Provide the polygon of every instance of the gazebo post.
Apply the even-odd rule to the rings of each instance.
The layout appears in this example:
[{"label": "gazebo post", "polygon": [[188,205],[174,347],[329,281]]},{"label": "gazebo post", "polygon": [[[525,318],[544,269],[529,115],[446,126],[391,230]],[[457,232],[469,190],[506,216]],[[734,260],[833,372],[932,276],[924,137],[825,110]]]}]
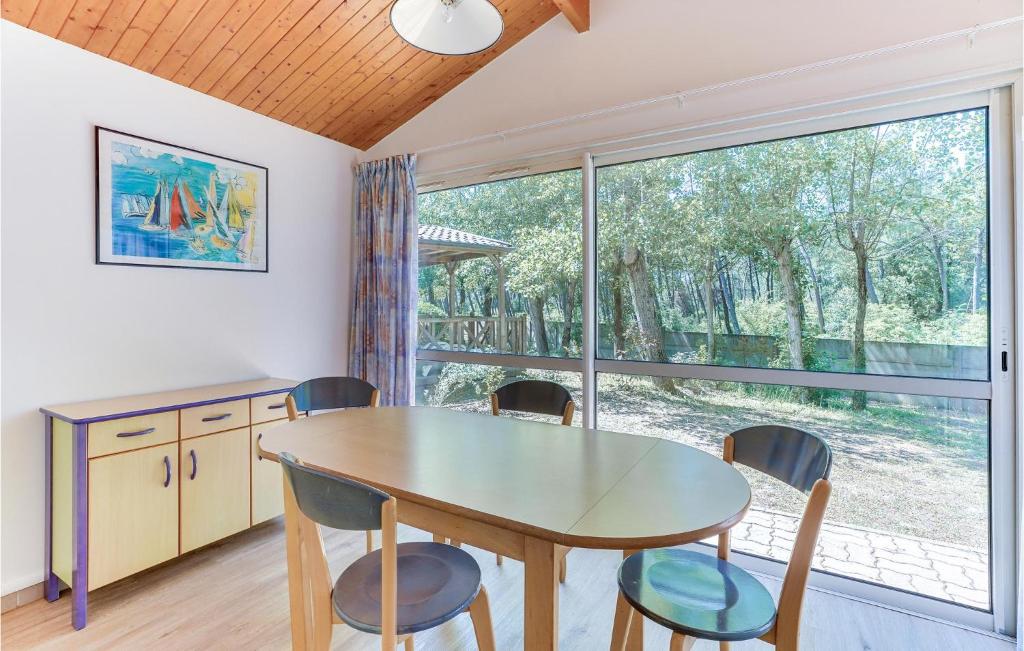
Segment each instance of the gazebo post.
[{"label": "gazebo post", "polygon": [[503,262],[500,256],[490,256],[497,271],[498,287],[498,321],[496,337],[496,342],[498,350],[502,353],[506,352],[507,327],[506,322],[506,298],[505,291],[506,287],[505,270]]},{"label": "gazebo post", "polygon": [[455,311],[456,293],[455,276],[458,265],[457,261],[455,262],[447,262],[445,265],[448,275],[448,315],[450,322],[450,350],[455,350],[457,338],[457,323],[455,319]]}]

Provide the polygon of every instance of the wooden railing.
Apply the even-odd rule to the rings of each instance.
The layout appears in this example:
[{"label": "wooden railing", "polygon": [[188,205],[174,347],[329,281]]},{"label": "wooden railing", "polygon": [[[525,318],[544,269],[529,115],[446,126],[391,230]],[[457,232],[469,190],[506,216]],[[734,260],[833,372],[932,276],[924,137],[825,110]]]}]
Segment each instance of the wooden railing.
[{"label": "wooden railing", "polygon": [[466,317],[448,318],[418,318],[418,345],[422,348],[453,350],[501,352],[516,354],[525,354],[527,350],[528,333],[526,316],[511,317],[503,320],[505,329],[504,336],[500,338],[501,319],[494,317]]}]

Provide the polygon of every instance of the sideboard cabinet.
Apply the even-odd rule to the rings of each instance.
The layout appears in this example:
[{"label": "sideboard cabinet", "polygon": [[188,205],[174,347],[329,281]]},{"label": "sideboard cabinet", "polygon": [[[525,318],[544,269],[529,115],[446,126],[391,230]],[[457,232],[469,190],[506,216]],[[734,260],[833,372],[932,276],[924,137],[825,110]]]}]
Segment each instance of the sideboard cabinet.
[{"label": "sideboard cabinet", "polygon": [[284,397],[297,383],[279,378],[253,381],[120,398],[43,407],[46,448],[46,599],[56,601],[63,583],[72,590],[72,624],[79,630],[86,625],[88,592],[283,514],[282,480],[279,464],[259,458],[257,445],[264,432],[287,419]]}]

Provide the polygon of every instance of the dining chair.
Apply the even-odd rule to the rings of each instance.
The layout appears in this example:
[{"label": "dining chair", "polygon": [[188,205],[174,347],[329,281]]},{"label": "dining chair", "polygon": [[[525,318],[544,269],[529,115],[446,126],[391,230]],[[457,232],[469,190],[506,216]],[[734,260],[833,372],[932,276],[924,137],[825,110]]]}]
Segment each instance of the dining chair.
[{"label": "dining chair", "polygon": [[672,630],[670,651],[687,651],[699,639],[719,641],[721,651],[728,650],[730,642],[758,638],[775,646],[782,651],[797,651],[802,604],[813,555],[831,490],[832,451],[826,442],[815,435],[791,427],[771,425],[751,427],[739,430],[726,437],[722,448],[725,462],[741,464],[780,480],[809,496],[796,536],[777,605],[766,588],[748,572],[728,562],[731,538],[728,531],[719,536],[717,557],[678,548],[646,550],[627,557],[620,566],[618,576],[621,600],[617,609],[611,647],[613,651],[624,649],[631,626],[643,626],[637,613]]},{"label": "dining chair", "polygon": [[551,381],[530,379],[511,382],[500,387],[491,394],[492,415],[499,416],[501,409],[562,417],[561,425],[571,425],[576,406],[568,390],[559,384]]},{"label": "dining chair", "polygon": [[[305,381],[292,388],[285,400],[288,418],[292,422],[304,412],[360,407],[379,407],[380,394],[376,387],[370,383],[358,378],[343,377],[321,377]],[[366,531],[366,553],[373,551],[373,535],[371,531]]]},{"label": "dining chair", "polygon": [[[526,379],[511,382],[502,386],[490,395],[492,414],[499,417],[501,410],[506,410],[562,417],[561,425],[571,425],[576,406],[568,390],[561,385],[551,381]],[[566,581],[566,556],[571,548],[559,547],[560,554],[559,565],[559,579],[562,584]],[[500,555],[496,555],[496,563],[501,566],[504,558]]]},{"label": "dining chair", "polygon": [[[286,540],[292,640],[293,649],[322,651],[330,648],[334,624],[344,623],[360,631],[380,635],[382,651],[392,651],[402,642],[406,651],[414,651],[414,635],[449,621],[463,612],[469,612],[480,651],[494,651],[493,631],[486,588],[481,583],[481,568],[467,552],[452,546],[430,542],[396,543],[397,501],[386,493],[356,481],[337,477],[306,466],[288,452],[280,455],[284,479]],[[333,584],[320,531],[320,525],[343,530],[382,530],[382,547],[350,564]]]},{"label": "dining chair", "polygon": [[380,393],[374,385],[359,378],[343,377],[322,377],[304,381],[293,388],[285,399],[289,420],[296,420],[301,412],[338,409],[354,407],[378,407],[380,402]]}]

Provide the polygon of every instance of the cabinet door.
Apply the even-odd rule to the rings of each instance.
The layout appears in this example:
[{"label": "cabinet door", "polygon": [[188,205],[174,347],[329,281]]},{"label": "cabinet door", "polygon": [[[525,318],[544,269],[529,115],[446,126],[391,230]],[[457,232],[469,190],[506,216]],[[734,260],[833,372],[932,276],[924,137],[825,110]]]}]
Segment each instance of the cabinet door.
[{"label": "cabinet door", "polygon": [[181,553],[187,552],[245,529],[249,526],[250,510],[250,468],[249,455],[250,431],[248,427],[180,441],[181,467]]},{"label": "cabinet door", "polygon": [[257,425],[252,427],[251,461],[252,467],[252,525],[260,523],[283,514],[284,510],[282,479],[282,474],[279,462],[259,458],[258,444],[263,433],[275,426],[288,422],[287,420],[278,420]]},{"label": "cabinet door", "polygon": [[154,447],[88,460],[89,504],[89,591],[178,556],[178,447],[177,442]]}]

